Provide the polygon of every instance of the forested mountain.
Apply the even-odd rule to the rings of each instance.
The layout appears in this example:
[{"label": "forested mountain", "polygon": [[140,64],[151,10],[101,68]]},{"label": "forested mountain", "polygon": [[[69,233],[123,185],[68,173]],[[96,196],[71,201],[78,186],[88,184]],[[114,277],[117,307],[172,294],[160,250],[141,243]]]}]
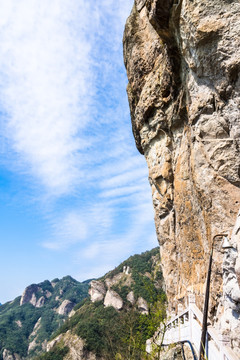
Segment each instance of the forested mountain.
[{"label": "forested mountain", "polygon": [[104,360],[123,359],[130,359],[139,360],[146,357],[146,340],[152,337],[165,317],[165,311],[166,297],[163,287],[159,247],[139,255],[132,256],[101,278],[90,283],[90,297],[75,307],[75,314],[65,322],[48,344],[46,353],[40,356],[38,360],[79,360],[100,359]]},{"label": "forested mountain", "polygon": [[74,360],[105,359],[103,360],[126,359],[130,355],[136,359],[141,359],[144,352],[146,340],[152,336],[165,316],[165,308],[166,298],[163,286],[159,248],[154,248],[153,250],[132,256],[101,278],[80,283],[69,276],[54,280],[28,286],[22,295],[14,300],[1,306],[0,311],[0,338],[1,360],[21,360],[25,359],[52,360]]},{"label": "forested mountain", "polygon": [[39,284],[33,284],[27,287],[22,295],[18,297],[13,301],[2,305],[0,308],[0,359],[7,359],[13,357],[13,359],[26,358],[24,357],[32,358],[33,355],[45,349],[47,341],[53,333],[61,326],[68,315],[75,305],[88,296],[89,281],[81,283],[68,276],[60,279],[55,279],[51,282],[47,280]]}]

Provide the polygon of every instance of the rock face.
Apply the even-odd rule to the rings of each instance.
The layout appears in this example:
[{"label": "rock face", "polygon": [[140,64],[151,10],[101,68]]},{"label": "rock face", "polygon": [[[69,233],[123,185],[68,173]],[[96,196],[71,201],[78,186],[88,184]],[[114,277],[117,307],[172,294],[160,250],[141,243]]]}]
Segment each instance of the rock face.
[{"label": "rock face", "polygon": [[92,280],[90,284],[89,293],[90,297],[92,302],[101,301],[103,300],[106,293],[106,289],[104,285],[101,281],[93,280]]},{"label": "rock face", "polygon": [[134,292],[132,291],[128,293],[127,297],[126,297],[129,302],[133,305],[135,303],[135,299]]},{"label": "rock face", "polygon": [[27,303],[29,303],[36,307],[37,304],[37,302],[36,293],[42,290],[35,284],[31,284],[33,285],[28,286],[24,291],[21,298],[20,303],[21,306]]},{"label": "rock face", "polygon": [[[20,306],[21,306],[28,303],[32,304],[35,307],[39,308],[43,306],[44,306],[46,298],[48,299],[49,298],[52,296],[52,293],[47,290],[44,291],[41,287],[36,284],[32,284],[25,289],[21,297],[20,302]],[[40,296],[39,298],[39,294],[43,294],[43,296]]]},{"label": "rock face", "polygon": [[228,249],[225,253],[223,264],[223,291],[222,306],[219,306],[219,320],[218,325],[221,332],[224,337],[229,341],[229,334],[233,349],[240,349],[240,293],[239,270],[240,248],[240,213],[239,211],[234,229],[232,233],[231,243],[232,247]]},{"label": "rock face", "polygon": [[64,357],[64,360],[103,360],[91,352],[86,350],[85,347],[85,341],[80,338],[76,335],[73,334],[69,331],[67,331],[66,334],[62,334],[55,338],[55,339],[48,343],[47,348],[48,353],[58,342],[65,344],[63,345],[68,347],[69,351]]},{"label": "rock face", "polygon": [[57,313],[60,315],[65,315],[65,316],[69,314],[73,309],[76,304],[72,302],[69,300],[64,300],[60,306],[57,310]]},{"label": "rock face", "polygon": [[39,308],[43,306],[44,306],[45,302],[45,297],[43,296],[41,297],[40,297],[36,304],[36,307]]},{"label": "rock face", "polygon": [[2,357],[3,357],[3,360],[20,360],[20,356],[17,354],[13,354],[9,351],[6,349],[4,349]]},{"label": "rock face", "polygon": [[137,301],[137,306],[139,310],[142,314],[148,314],[148,305],[146,300],[141,297],[139,297]]},{"label": "rock face", "polygon": [[104,304],[106,307],[111,306],[118,310],[122,309],[123,305],[123,301],[119,294],[112,290],[108,290],[105,297],[104,302]]},{"label": "rock face", "polygon": [[[115,286],[120,284],[127,286],[131,286],[133,281],[131,276],[130,271],[131,270],[129,266],[123,266],[123,269],[119,273],[112,277],[107,277],[103,280],[92,280],[90,284],[89,293],[92,302],[104,301],[103,302],[105,306],[113,306],[117,310],[122,309],[124,304],[123,300],[119,294],[110,287]],[[131,291],[129,296],[130,296],[132,300],[127,299],[132,303],[134,303],[134,295]]]},{"label": "rock face", "polygon": [[[149,179],[152,190],[156,229],[159,241],[170,311],[176,311],[178,302],[185,302],[189,291],[195,292],[197,305],[202,309],[207,267],[213,237],[220,233],[228,233],[230,240],[234,225],[240,206],[240,122],[239,118],[240,22],[240,4],[238,0],[215,0],[211,2],[204,0],[136,0],[126,24],[124,38],[124,57],[129,83],[127,88],[132,122],[132,126],[137,148],[145,156],[149,170]],[[239,297],[238,287],[240,283],[240,242],[231,239],[234,249],[221,250],[222,237],[218,237],[214,243],[214,256],[211,291],[210,315],[212,320],[216,320],[216,314],[224,316],[226,300],[235,305],[228,312],[228,321],[239,325]],[[227,331],[232,345],[240,347],[240,339],[230,324]],[[222,275],[227,261],[232,264],[232,275]]]}]

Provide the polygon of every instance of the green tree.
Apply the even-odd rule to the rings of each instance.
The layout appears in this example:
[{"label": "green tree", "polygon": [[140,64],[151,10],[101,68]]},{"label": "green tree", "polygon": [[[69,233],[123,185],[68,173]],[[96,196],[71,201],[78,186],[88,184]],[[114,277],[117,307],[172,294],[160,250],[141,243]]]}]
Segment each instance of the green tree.
[{"label": "green tree", "polygon": [[[162,289],[157,292],[152,283],[147,280],[144,284],[144,292],[148,294],[148,306],[149,310],[148,314],[141,314],[133,308],[128,311],[127,316],[123,316],[122,319],[124,332],[123,333],[122,341],[125,346],[122,346],[121,351],[115,354],[115,359],[134,360],[141,360],[146,359],[151,360],[160,359],[162,345],[166,327],[166,296]],[[146,351],[146,341],[151,338],[152,340],[152,351],[150,355]],[[156,335],[158,331],[158,335]]]}]

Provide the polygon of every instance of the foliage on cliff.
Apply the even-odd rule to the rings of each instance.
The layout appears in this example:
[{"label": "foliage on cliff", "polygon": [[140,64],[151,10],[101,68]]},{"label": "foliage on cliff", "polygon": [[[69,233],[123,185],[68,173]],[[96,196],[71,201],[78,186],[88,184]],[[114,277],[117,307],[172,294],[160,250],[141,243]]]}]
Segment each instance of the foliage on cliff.
[{"label": "foliage on cliff", "polygon": [[140,254],[136,254],[132,256],[131,256],[126,260],[124,261],[118,266],[113,270],[107,273],[103,278],[112,278],[117,274],[123,272],[123,270],[125,266],[129,266],[133,274],[134,273],[139,273],[144,274],[148,272],[152,272],[153,268],[153,257],[156,256],[159,258],[159,247],[156,247],[152,249],[152,250],[144,252]]}]

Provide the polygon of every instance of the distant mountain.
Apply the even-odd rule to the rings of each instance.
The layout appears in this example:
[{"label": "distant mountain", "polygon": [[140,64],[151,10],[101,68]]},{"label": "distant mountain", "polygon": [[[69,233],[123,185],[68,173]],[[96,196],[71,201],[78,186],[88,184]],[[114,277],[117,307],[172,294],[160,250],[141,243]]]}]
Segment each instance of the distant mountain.
[{"label": "distant mountain", "polygon": [[70,276],[66,276],[60,280],[56,278],[50,282],[47,280],[39,284],[33,284],[27,287],[21,296],[17,297],[14,301],[1,305],[0,310],[0,360],[17,360],[25,358],[31,359],[38,353],[46,349],[47,342],[52,335],[64,322],[76,304],[83,300],[88,296],[89,282],[90,280],[83,283],[78,282]]},{"label": "distant mountain", "polygon": [[152,337],[165,317],[166,296],[164,290],[159,248],[132,256],[101,278],[90,283],[90,296],[75,307],[75,313],[66,321],[47,345],[47,352],[41,355],[37,360],[111,360],[115,359],[122,360],[130,359],[139,360],[145,358],[146,340]]},{"label": "distant mountain", "polygon": [[131,358],[135,360],[140,360],[145,349],[145,343],[154,333],[165,315],[165,308],[166,298],[163,281],[159,248],[156,248],[138,255],[131,256],[116,268],[97,280],[88,280],[81,283],[68,276],[61,279],[47,280],[39,284],[32,284],[25,289],[22,295],[11,302],[4,304],[0,307],[0,360],[25,360],[29,359],[38,360],[107,360]]}]

